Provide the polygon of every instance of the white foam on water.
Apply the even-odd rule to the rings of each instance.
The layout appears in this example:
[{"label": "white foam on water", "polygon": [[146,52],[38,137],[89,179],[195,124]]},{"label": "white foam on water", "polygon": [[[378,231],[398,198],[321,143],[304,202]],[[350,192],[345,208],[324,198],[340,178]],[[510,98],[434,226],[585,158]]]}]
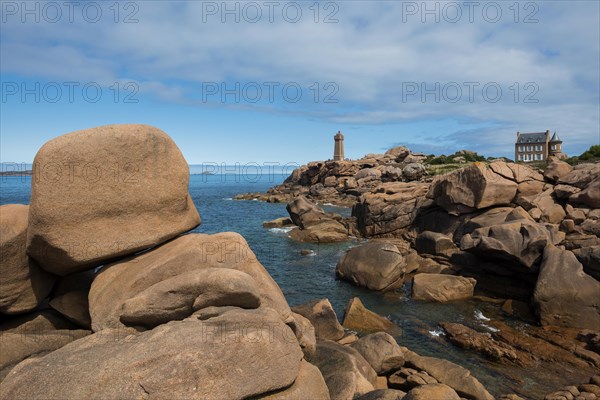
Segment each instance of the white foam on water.
[{"label": "white foam on water", "polygon": [[229,197],[227,198],[226,198],[221,199],[227,201],[231,201],[234,199]]},{"label": "white foam on water", "polygon": [[291,227],[285,227],[281,228],[271,228],[268,230],[272,232],[278,234],[283,233],[287,234],[288,233],[294,228]]},{"label": "white foam on water", "polygon": [[251,200],[253,201],[257,201],[259,200],[255,198],[253,199]]},{"label": "white foam on water", "polygon": [[483,321],[490,321],[490,318],[487,317],[483,315],[483,313],[479,310],[475,310],[474,313],[475,318],[476,318]]},{"label": "white foam on water", "polygon": [[428,331],[428,333],[432,336],[437,337],[441,336],[445,336],[445,333],[443,329],[439,328],[436,329]]},{"label": "white foam on water", "polygon": [[490,331],[496,333],[494,332],[499,332],[500,330],[496,328],[485,324],[481,324],[481,326],[482,326]]}]

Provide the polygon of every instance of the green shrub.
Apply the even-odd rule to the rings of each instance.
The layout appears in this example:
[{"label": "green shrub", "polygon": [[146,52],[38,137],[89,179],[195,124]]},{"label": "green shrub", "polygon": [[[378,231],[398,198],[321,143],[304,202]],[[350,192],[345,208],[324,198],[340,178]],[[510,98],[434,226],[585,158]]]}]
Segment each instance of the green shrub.
[{"label": "green shrub", "polygon": [[459,157],[463,157],[467,163],[476,162],[481,162],[486,161],[486,158],[477,154],[476,152],[461,150],[451,155],[447,156],[443,154],[439,156],[429,155],[424,163],[431,165],[438,165],[455,164],[456,162],[453,158]]},{"label": "green shrub", "polygon": [[600,159],[600,145],[592,145],[588,150],[581,154],[578,158],[581,160],[588,161],[593,160]]}]

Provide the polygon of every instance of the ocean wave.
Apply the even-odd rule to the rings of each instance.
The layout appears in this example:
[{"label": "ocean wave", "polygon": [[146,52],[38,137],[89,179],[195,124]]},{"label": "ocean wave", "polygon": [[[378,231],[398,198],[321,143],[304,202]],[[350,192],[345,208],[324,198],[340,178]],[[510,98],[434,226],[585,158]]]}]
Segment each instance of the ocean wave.
[{"label": "ocean wave", "polygon": [[436,329],[428,331],[428,333],[432,336],[437,337],[441,336],[445,336],[445,334],[444,330],[440,328],[436,328]]},{"label": "ocean wave", "polygon": [[494,332],[499,332],[500,330],[494,327],[484,324],[479,324],[483,327],[489,330],[490,331],[496,333]]},{"label": "ocean wave", "polygon": [[231,201],[234,199],[230,197],[226,197],[228,198],[226,198],[221,199],[227,201]]},{"label": "ocean wave", "polygon": [[490,318],[487,317],[483,315],[483,313],[479,310],[475,310],[474,313],[475,318],[477,318],[479,320],[486,321],[490,321]]},{"label": "ocean wave", "polygon": [[272,232],[278,234],[283,233],[287,234],[288,233],[294,228],[291,227],[284,227],[280,228],[271,228],[268,230]]}]

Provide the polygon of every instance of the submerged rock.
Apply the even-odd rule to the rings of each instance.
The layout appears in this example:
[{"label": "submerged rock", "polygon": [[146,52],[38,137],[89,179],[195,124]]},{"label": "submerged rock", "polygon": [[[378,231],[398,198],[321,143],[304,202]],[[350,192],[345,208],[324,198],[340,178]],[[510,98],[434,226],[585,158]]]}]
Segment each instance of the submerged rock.
[{"label": "submerged rock", "polygon": [[499,361],[516,363],[519,362],[523,366],[527,365],[520,360],[517,351],[510,346],[504,343],[496,341],[487,334],[481,333],[460,324],[454,323],[440,323],[440,325],[446,332],[448,339],[454,344],[462,348],[478,352],[495,361]]},{"label": "submerged rock", "polygon": [[33,164],[33,171],[27,252],[46,270],[59,275],[66,275],[100,265],[107,261],[158,245],[199,225],[200,218],[188,192],[189,168],[178,147],[164,132],[146,125],[111,125],[69,133],[51,140],[38,151]]},{"label": "submerged rock", "polygon": [[263,223],[263,227],[266,228],[274,228],[289,227],[294,225],[290,218],[286,217],[282,217],[271,221],[267,221]]}]

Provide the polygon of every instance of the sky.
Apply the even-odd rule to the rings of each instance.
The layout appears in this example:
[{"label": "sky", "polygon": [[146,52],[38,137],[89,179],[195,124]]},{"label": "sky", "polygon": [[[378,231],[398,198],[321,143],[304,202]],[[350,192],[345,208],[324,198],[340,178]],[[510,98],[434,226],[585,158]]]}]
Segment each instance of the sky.
[{"label": "sky", "polygon": [[299,163],[332,158],[334,133],[343,132],[347,157],[358,158],[368,153],[380,153],[398,144],[426,154],[450,154],[463,148],[488,156],[513,157],[516,132],[557,131],[563,140],[563,151],[575,156],[600,141],[600,1],[336,1],[119,1],[0,1],[0,162],[31,162],[39,148],[48,140],[65,133],[107,124],[140,123],[156,126],[174,138],[189,163]]}]

